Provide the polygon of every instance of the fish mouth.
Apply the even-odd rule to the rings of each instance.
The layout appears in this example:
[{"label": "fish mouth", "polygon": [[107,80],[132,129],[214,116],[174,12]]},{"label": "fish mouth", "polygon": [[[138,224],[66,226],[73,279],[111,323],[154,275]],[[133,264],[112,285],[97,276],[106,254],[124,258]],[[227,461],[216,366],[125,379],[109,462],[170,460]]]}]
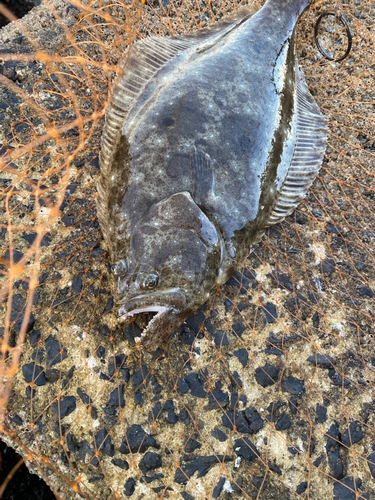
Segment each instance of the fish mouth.
[{"label": "fish mouth", "polygon": [[133,317],[136,324],[142,331],[140,337],[135,337],[136,343],[142,342],[151,336],[154,330],[162,324],[173,311],[177,311],[172,308],[165,305],[150,305],[152,306],[139,307],[130,310],[123,315],[120,308],[120,319],[123,320]]},{"label": "fish mouth", "polygon": [[161,344],[168,335],[173,332],[177,324],[176,320],[179,314],[186,304],[186,297],[178,288],[167,290],[158,294],[158,296],[146,295],[139,295],[126,300],[125,297],[117,303],[119,307],[118,312],[120,320],[125,320],[132,317],[134,322],[141,332],[141,336],[135,337],[135,343],[140,343],[148,349],[155,347]]}]

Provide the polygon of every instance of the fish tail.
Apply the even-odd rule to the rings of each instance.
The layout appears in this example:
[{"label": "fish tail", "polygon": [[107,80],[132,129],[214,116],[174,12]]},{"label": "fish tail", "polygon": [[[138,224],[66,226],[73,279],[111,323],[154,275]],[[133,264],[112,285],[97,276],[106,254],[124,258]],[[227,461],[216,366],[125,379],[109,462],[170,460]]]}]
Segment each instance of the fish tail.
[{"label": "fish tail", "polygon": [[285,19],[292,20],[296,21],[305,9],[311,5],[309,4],[318,4],[322,2],[322,0],[267,0],[266,4],[264,5],[264,9],[268,11],[269,9],[274,17],[275,16]]},{"label": "fish tail", "polygon": [[277,32],[282,38],[283,34],[287,39],[293,31],[297,22],[304,10],[312,4],[319,3],[321,0],[267,0],[264,6],[254,16],[254,20],[261,28],[263,33],[270,32],[271,37]]}]

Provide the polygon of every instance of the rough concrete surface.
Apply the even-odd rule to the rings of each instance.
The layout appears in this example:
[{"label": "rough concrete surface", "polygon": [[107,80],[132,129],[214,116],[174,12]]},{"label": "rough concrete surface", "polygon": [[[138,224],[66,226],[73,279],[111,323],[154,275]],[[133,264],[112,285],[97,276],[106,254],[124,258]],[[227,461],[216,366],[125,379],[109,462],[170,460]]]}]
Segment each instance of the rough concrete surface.
[{"label": "rough concrete surface", "polygon": [[[375,498],[373,298],[374,294],[374,105],[373,76],[375,4],[355,0],[345,3],[342,10],[354,34],[353,50],[345,62],[322,62],[311,35],[317,14],[312,12],[300,21],[299,55],[309,86],[330,123],[329,144],[323,167],[307,198],[290,218],[269,231],[251,252],[243,268],[171,337],[165,347],[153,353],[140,352],[134,345],[137,323],[119,324],[112,307],[113,278],[96,218],[95,202],[101,119],[96,117],[37,145],[0,174],[4,217],[0,220],[3,258],[9,260],[10,238],[6,214],[17,227],[11,231],[14,261],[30,247],[36,228],[62,194],[59,218],[48,228],[41,244],[39,277],[19,370],[15,376],[2,439],[24,457],[29,470],[42,476],[61,499],[95,498],[243,499],[336,499]],[[9,79],[9,86],[0,81],[1,154],[43,136],[47,129],[102,111],[108,96],[107,86],[116,73],[110,71],[123,54],[124,34],[138,32],[126,16],[129,9],[112,9],[110,19],[90,11],[55,1],[58,20],[43,6],[34,9],[22,20],[28,31],[22,35],[14,24],[0,30],[0,73]],[[196,28],[201,18],[203,28],[233,10],[233,3],[154,3],[145,6],[137,25],[139,34],[182,32]],[[19,279],[14,286],[12,305],[12,342],[16,342],[28,293],[28,281]],[[52,64],[35,59],[8,61],[2,53],[31,54],[38,50],[63,56],[64,62]],[[79,52],[92,58],[91,63],[69,63],[68,57]],[[334,8],[327,1],[317,13]],[[14,86],[26,93],[17,95]],[[94,66],[95,57],[103,67]]]}]

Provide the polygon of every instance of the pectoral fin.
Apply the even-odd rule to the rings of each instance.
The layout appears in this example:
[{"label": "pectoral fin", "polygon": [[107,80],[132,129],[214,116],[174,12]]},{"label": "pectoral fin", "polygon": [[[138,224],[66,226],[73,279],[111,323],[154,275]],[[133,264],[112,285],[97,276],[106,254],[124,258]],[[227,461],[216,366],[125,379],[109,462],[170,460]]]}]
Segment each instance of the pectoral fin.
[{"label": "pectoral fin", "polygon": [[216,228],[194,201],[188,192],[181,192],[175,194],[164,200],[152,206],[149,213],[150,220],[158,220],[161,227],[164,223],[167,226],[173,226],[183,228],[192,232],[197,235],[208,248],[218,245],[219,240]]},{"label": "pectoral fin", "polygon": [[193,195],[195,202],[202,205],[212,203],[215,196],[214,193],[214,174],[210,156],[201,149],[194,146],[190,155],[190,172]]},{"label": "pectoral fin", "polygon": [[[223,201],[221,197],[216,195],[214,190],[215,186],[214,173],[210,156],[201,149],[194,147],[191,153],[190,160],[190,170],[192,187],[194,200],[198,205],[202,205],[212,213],[218,212],[218,208],[223,205]],[[226,237],[224,232],[219,236],[221,249],[221,260],[216,283],[220,285],[226,282],[234,270],[235,262],[235,252],[230,237]]]}]

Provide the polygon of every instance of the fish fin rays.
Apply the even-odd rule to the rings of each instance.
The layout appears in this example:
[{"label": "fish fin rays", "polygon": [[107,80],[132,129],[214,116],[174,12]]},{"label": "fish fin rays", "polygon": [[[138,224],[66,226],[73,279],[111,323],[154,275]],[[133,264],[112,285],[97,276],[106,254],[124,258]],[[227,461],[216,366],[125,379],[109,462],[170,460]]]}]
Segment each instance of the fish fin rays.
[{"label": "fish fin rays", "polygon": [[291,214],[305,196],[316,177],[320,169],[323,159],[326,147],[328,129],[326,117],[321,112],[313,97],[312,97],[304,80],[303,72],[299,70],[297,62],[296,65],[296,81],[297,103],[296,142],[291,163],[284,181],[275,206],[266,223],[267,228],[282,221],[287,216]]},{"label": "fish fin rays", "polygon": [[193,197],[197,204],[203,205],[214,198],[214,174],[210,156],[201,149],[194,146],[192,149],[190,156],[190,174],[193,193]]},{"label": "fish fin rays", "polygon": [[200,42],[213,37],[213,35],[217,35],[221,31],[220,36],[224,36],[237,26],[241,24],[247,20],[255,14],[260,9],[260,5],[244,5],[237,8],[230,16],[226,16],[225,18],[215,22],[215,23],[210,25],[206,28],[199,29],[199,31],[190,33],[185,36],[185,40],[194,39]]}]

